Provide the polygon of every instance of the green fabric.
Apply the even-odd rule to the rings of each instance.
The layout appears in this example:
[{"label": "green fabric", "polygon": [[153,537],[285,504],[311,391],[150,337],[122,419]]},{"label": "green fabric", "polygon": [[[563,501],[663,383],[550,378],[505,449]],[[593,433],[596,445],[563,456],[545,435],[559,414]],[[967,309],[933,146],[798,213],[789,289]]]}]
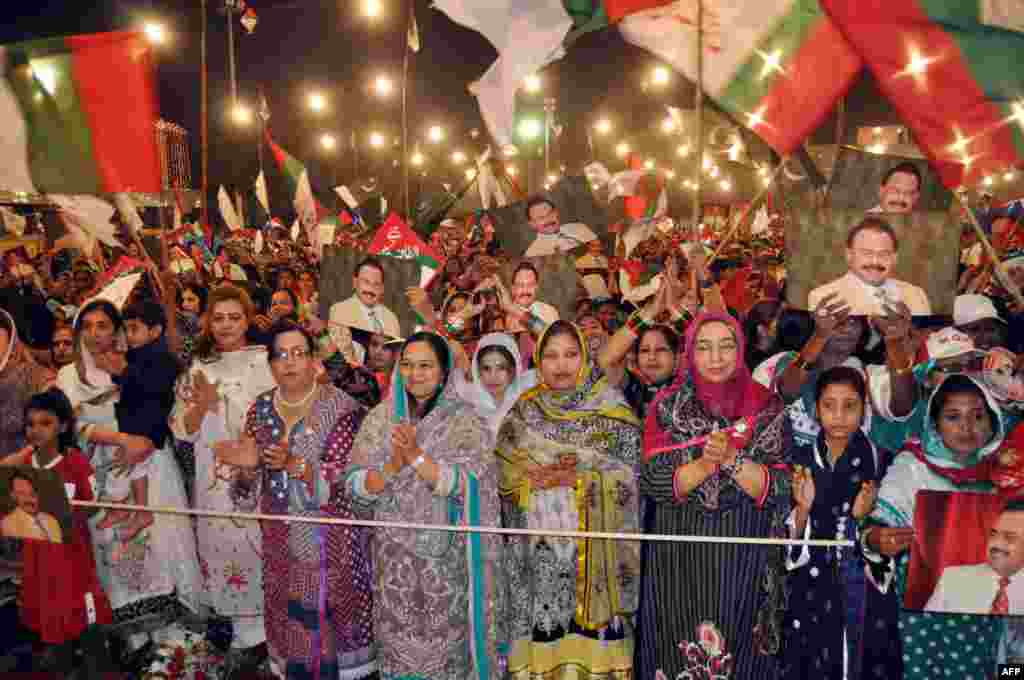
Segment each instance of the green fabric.
[{"label": "green fabric", "polygon": [[563,41],[563,45],[567,48],[578,39],[587,33],[603,29],[609,26],[608,16],[602,0],[563,0],[563,6],[573,21],[573,25]]},{"label": "green fabric", "polygon": [[807,36],[824,17],[816,0],[797,0],[789,10],[756,45],[751,46],[747,61],[737,69],[724,91],[716,97],[717,101],[734,113],[748,113],[756,110],[762,100],[773,87],[776,79],[785,75],[775,70],[762,77],[765,61],[758,53],[769,54],[780,51],[783,56],[780,63],[783,68],[799,50]]},{"label": "green fabric", "polygon": [[[1007,119],[1015,115],[1012,104],[1019,101],[1024,88],[1024,71],[1019,67],[1024,53],[1024,33],[983,25],[978,2],[939,0],[919,0],[919,5],[932,21],[939,25],[958,46],[962,60],[974,77],[977,84],[991,103],[999,108]],[[1020,125],[1008,125],[1008,130],[1012,134],[1017,151],[1024,153],[1024,132]]]},{"label": "green fabric", "polygon": [[[103,191],[95,155],[90,128],[79,99],[74,78],[73,57],[64,40],[57,38],[33,41],[6,46],[9,63],[6,78],[17,100],[27,127],[29,163],[33,183],[39,192],[57,190],[66,192],[68,187],[74,187],[76,193],[93,194]],[[29,67],[30,61],[54,72],[54,91],[51,96]]]}]

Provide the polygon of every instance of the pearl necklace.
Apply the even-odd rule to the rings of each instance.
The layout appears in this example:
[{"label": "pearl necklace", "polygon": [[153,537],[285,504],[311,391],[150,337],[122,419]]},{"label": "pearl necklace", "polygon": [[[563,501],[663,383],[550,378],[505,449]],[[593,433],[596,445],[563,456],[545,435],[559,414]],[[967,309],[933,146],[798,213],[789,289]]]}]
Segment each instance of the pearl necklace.
[{"label": "pearl necklace", "polygon": [[285,399],[279,389],[276,395],[278,402],[282,405],[288,408],[296,408],[305,405],[315,394],[319,388],[319,384],[314,384],[314,386],[306,396],[295,402],[290,402]]}]

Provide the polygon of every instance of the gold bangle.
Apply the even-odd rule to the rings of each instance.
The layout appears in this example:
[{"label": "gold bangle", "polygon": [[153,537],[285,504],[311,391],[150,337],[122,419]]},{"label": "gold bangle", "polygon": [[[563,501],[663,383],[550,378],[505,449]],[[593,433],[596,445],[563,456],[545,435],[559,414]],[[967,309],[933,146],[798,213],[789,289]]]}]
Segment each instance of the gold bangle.
[{"label": "gold bangle", "polygon": [[897,377],[905,375],[911,372],[914,368],[914,364],[912,360],[909,360],[907,366],[900,368],[896,368],[892,369]]}]

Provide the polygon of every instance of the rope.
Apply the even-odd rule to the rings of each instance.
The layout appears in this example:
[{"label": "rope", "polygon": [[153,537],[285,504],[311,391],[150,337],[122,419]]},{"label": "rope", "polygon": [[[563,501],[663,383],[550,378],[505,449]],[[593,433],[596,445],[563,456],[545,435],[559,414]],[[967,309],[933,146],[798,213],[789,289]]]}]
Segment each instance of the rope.
[{"label": "rope", "polygon": [[461,533],[472,533],[581,539],[600,539],[678,543],[709,543],[755,545],[829,547],[854,547],[854,542],[846,540],[796,539],[649,534],[536,529],[526,529],[391,522],[327,517],[314,517],[221,511],[76,500],[71,502],[72,506],[79,507],[136,511],[141,510],[155,513],[223,519],[257,521],[284,521],[302,523],[425,531],[447,531]]}]

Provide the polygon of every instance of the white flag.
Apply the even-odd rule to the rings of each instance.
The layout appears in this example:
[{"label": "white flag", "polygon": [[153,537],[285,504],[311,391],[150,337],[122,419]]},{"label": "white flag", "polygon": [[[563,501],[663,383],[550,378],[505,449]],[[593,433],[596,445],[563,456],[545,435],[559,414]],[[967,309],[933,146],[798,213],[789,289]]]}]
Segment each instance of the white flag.
[{"label": "white flag", "polygon": [[573,23],[560,0],[492,0],[486,3],[475,0],[436,0],[435,6],[447,14],[455,22],[478,31],[487,38],[500,55],[478,82],[469,89],[477,97],[482,115],[492,135],[502,147],[513,143],[515,93],[523,84],[526,77],[537,72],[546,65],[562,57],[564,53],[562,42]]},{"label": "white flag", "polygon": [[60,215],[68,230],[68,245],[79,248],[84,253],[90,256],[94,252],[98,241],[112,247],[123,247],[115,235],[115,228],[111,221],[115,211],[114,206],[94,196],[84,195],[51,194],[46,197],[60,208]]},{"label": "white flag", "polygon": [[140,236],[144,225],[137,208],[130,196],[125,193],[115,193],[113,197],[115,205],[122,221],[128,228],[130,232]]},{"label": "white flag", "polygon": [[298,218],[296,218],[290,230],[290,236],[293,242],[297,242],[299,238],[301,232],[300,227],[300,222]]},{"label": "white flag", "polygon": [[253,246],[253,250],[255,255],[259,255],[262,251],[264,246],[264,242],[261,230],[257,228]]},{"label": "white flag", "polygon": [[242,225],[230,196],[222,184],[218,191],[218,202],[220,211],[223,219],[230,231],[237,231]]},{"label": "white flag", "polygon": [[342,186],[335,187],[335,191],[338,195],[352,211],[358,209],[358,203],[353,195],[347,186],[342,185]]},{"label": "white flag", "polygon": [[270,213],[268,190],[264,174],[261,170],[254,184],[256,197],[269,217]]}]

